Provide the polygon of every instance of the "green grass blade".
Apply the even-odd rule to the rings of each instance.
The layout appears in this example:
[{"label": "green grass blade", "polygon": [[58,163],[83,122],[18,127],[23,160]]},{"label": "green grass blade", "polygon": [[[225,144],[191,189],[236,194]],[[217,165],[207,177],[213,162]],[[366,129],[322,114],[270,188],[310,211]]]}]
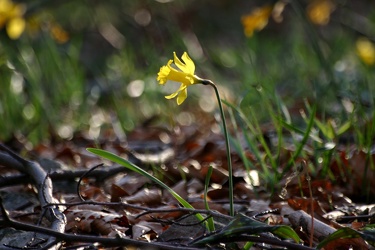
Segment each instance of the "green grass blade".
[{"label": "green grass blade", "polygon": [[266,232],[270,232],[280,237],[293,239],[296,243],[300,243],[300,239],[296,232],[289,226],[281,225],[271,226],[253,219],[242,214],[238,214],[227,226],[217,233],[208,236],[197,241],[192,244],[195,245],[199,245],[213,243],[217,243],[224,238],[228,238],[243,234],[255,235]]},{"label": "green grass blade", "polygon": [[[211,166],[210,165],[205,179],[204,197],[205,209],[210,211],[207,199],[207,195],[209,183],[213,171],[213,167]],[[214,221],[212,217],[207,219],[207,225],[210,232],[211,232],[215,231]]]},{"label": "green grass blade", "polygon": [[[223,101],[226,105],[234,110],[239,116],[245,124],[241,123],[240,122],[240,127],[244,132],[243,134],[247,144],[249,148],[250,148],[257,160],[261,165],[264,172],[266,176],[269,176],[269,172],[268,168],[265,163],[260,151],[257,147],[252,141],[250,137],[249,133],[256,135],[257,133],[255,128],[246,117],[245,115],[239,108],[232,104],[226,101]],[[251,131],[247,133],[246,127]]]},{"label": "green grass blade", "polygon": [[355,238],[362,237],[362,234],[359,232],[353,229],[349,228],[341,228],[327,237],[322,241],[318,244],[317,249],[320,249],[329,243],[338,239],[351,238]]},{"label": "green grass blade", "polygon": [[298,157],[302,151],[304,146],[307,142],[308,138],[310,137],[310,133],[313,127],[314,122],[315,120],[315,116],[317,107],[315,104],[310,115],[310,119],[307,126],[306,130],[301,142],[296,150],[290,159],[286,167],[283,171],[281,176],[284,176],[290,169],[293,165],[295,161]]},{"label": "green grass blade", "polygon": [[[294,132],[303,136],[305,133],[304,131],[292,125],[280,118],[279,120],[283,127],[292,132]],[[309,136],[311,139],[319,143],[323,143],[323,140],[317,136],[313,134],[310,133]]]},{"label": "green grass blade", "polygon": [[[194,207],[179,195],[172,189],[161,181],[150,174],[144,170],[128,161],[110,152],[104,150],[93,148],[87,148],[87,151],[91,153],[95,154],[101,157],[119,164],[123,166],[148,178],[162,187],[172,194],[172,196],[186,208],[194,209]],[[200,214],[196,214],[196,216],[200,221],[204,221],[204,217]]]}]

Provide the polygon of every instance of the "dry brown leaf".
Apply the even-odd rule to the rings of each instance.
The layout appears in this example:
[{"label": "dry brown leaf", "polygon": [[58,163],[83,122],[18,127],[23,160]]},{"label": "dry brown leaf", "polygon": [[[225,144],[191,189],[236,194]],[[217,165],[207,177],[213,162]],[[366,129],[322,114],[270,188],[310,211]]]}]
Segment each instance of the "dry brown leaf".
[{"label": "dry brown leaf", "polygon": [[[187,199],[188,195],[186,185],[186,181],[182,180],[172,187],[173,190],[182,197],[182,198]],[[175,198],[166,190],[164,190],[163,193],[163,201],[164,201],[169,204],[170,203],[172,203],[173,204],[177,202]]]},{"label": "dry brown leaf", "polygon": [[107,202],[108,200],[108,196],[106,195],[101,187],[91,186],[93,185],[89,185],[85,186],[81,186],[80,189],[80,193],[85,199],[94,200],[98,202]]},{"label": "dry brown leaf", "polygon": [[111,188],[111,202],[118,202],[121,200],[121,196],[122,197],[130,195],[122,188],[114,183],[112,183]]},{"label": "dry brown leaf", "polygon": [[361,222],[355,221],[351,223],[351,228],[355,230],[358,230],[362,228],[368,224],[369,223],[363,222]]},{"label": "dry brown leaf", "polygon": [[178,211],[179,206],[175,205],[169,205],[165,206],[157,207],[158,210],[175,210],[177,211],[167,212],[156,212],[148,213],[144,215],[139,218],[139,221],[146,220],[144,221],[149,221],[157,219],[162,219],[171,220],[176,219],[182,216],[185,212]]},{"label": "dry brown leaf", "polygon": [[268,199],[267,201],[263,200],[258,200],[254,199],[250,201],[250,205],[249,210],[257,212],[263,212],[271,209],[269,205],[270,205],[270,201]]},{"label": "dry brown leaf", "polygon": [[[210,210],[214,210],[219,212],[223,214],[228,214],[228,209],[225,209],[225,206],[222,204],[217,203],[213,202],[209,202],[209,206]],[[205,205],[203,201],[204,200],[197,202],[191,202],[191,205],[196,209],[205,209]]]},{"label": "dry brown leaf", "polygon": [[141,221],[135,225],[132,226],[132,235],[133,239],[145,239],[149,241],[156,239],[163,231],[163,226],[159,223],[153,222]]},{"label": "dry brown leaf", "polygon": [[352,249],[365,250],[370,249],[366,242],[361,238],[350,238],[348,239],[339,239],[331,242],[324,246],[324,250],[338,250],[343,249],[341,250]]},{"label": "dry brown leaf", "polygon": [[130,173],[118,179],[111,185],[111,201],[119,201],[121,197],[133,195],[136,192],[147,183],[150,181],[145,177],[139,174],[135,173]]},{"label": "dry brown leaf", "polygon": [[[214,165],[211,177],[211,182],[215,183],[222,184],[228,179],[228,172],[219,166],[215,165]],[[203,166],[202,167],[200,173],[202,178],[204,180],[209,168],[212,164],[208,164]]]},{"label": "dry brown leaf", "polygon": [[[368,192],[373,197],[375,197],[375,185],[368,185],[375,182],[375,169],[372,167],[375,162],[375,154],[368,155],[368,153],[361,151],[355,151],[352,156],[349,160],[349,164],[352,170],[352,174],[350,177],[350,183],[352,183],[355,194],[359,194],[361,196],[365,196]],[[368,190],[363,190],[363,183],[368,188]]]},{"label": "dry brown leaf", "polygon": [[67,222],[66,231],[81,232],[87,233],[94,232],[101,235],[106,235],[110,234],[113,230],[117,230],[120,232],[124,233],[128,230],[129,224],[127,218],[123,215],[118,214],[114,213],[109,213],[97,211],[85,210],[68,210],[65,212],[68,223]]},{"label": "dry brown leaf", "polygon": [[250,200],[251,198],[255,198],[256,194],[255,196],[253,189],[252,191],[252,187],[248,184],[244,182],[239,182],[235,184],[234,189],[234,193],[243,200]]},{"label": "dry brown leaf", "polygon": [[220,200],[227,199],[228,195],[229,192],[227,188],[220,188],[216,189],[212,189],[207,192],[207,196],[212,200]]},{"label": "dry brown leaf", "polygon": [[204,184],[200,180],[196,178],[192,178],[187,184],[187,193],[188,191],[189,195],[193,195],[198,193],[204,190]]},{"label": "dry brown leaf", "polygon": [[151,189],[145,188],[143,189],[131,196],[126,197],[122,199],[122,201],[131,204],[144,204],[153,205],[160,204],[161,200],[161,191],[158,189]]},{"label": "dry brown leaf", "polygon": [[289,199],[288,198],[288,203],[293,209],[298,210],[302,210],[310,214],[312,213],[311,209],[313,209],[313,212],[318,214],[322,216],[326,213],[321,207],[321,206],[318,200],[315,199],[311,200],[310,198],[306,198],[294,197]]}]

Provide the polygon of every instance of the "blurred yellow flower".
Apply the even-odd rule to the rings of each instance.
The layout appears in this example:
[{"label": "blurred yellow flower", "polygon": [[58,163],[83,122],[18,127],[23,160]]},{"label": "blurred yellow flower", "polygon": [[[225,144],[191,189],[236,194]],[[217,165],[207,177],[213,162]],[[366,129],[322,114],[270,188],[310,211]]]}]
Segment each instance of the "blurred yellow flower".
[{"label": "blurred yellow flower", "polygon": [[360,38],[356,41],[356,47],[357,53],[359,57],[365,64],[370,65],[370,66],[375,64],[375,45],[368,39],[364,37]]},{"label": "blurred yellow flower", "polygon": [[25,11],[25,6],[20,4],[15,4],[10,0],[0,0],[0,29],[4,27],[5,26],[8,36],[12,39],[18,39],[25,29],[26,23],[23,17],[23,15]]},{"label": "blurred yellow flower", "polygon": [[[183,53],[182,58],[181,56],[182,61],[177,57],[174,51],[174,60],[169,60],[166,66],[161,67],[157,77],[157,81],[162,85],[166,83],[168,80],[177,82],[181,82],[180,88],[175,92],[170,95],[164,97],[168,99],[171,99],[177,96],[177,103],[178,105],[182,104],[187,97],[187,87],[193,84],[199,83],[203,83],[201,78],[195,75],[194,76],[195,69],[195,65],[191,58],[190,58],[186,52]],[[173,62],[180,70],[174,69],[171,65]]]},{"label": "blurred yellow flower", "polygon": [[310,4],[308,6],[306,10],[307,10],[307,15],[311,22],[318,25],[325,25],[329,23],[331,13],[335,10],[335,5],[330,1],[332,0],[312,0]]},{"label": "blurred yellow flower", "polygon": [[258,31],[262,30],[267,24],[273,9],[273,7],[269,5],[265,5],[265,6],[254,9],[251,13],[242,17],[241,20],[244,28],[244,32],[246,36],[251,37],[256,29]]},{"label": "blurred yellow flower", "polygon": [[53,39],[59,43],[61,44],[66,43],[69,39],[69,35],[59,24],[53,23],[52,22],[50,29],[50,33]]},{"label": "blurred yellow flower", "polygon": [[54,39],[57,43],[62,44],[66,43],[70,38],[69,33],[60,25],[56,22],[53,16],[42,12],[40,12],[35,15],[31,16],[28,17],[27,22],[27,31],[28,35],[35,38],[36,37],[42,32],[49,31],[50,36]]}]

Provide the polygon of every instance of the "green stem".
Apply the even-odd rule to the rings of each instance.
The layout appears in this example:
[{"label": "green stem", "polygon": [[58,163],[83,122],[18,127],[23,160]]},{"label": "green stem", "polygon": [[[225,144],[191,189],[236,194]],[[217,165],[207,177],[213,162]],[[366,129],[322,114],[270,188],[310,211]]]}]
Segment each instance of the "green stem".
[{"label": "green stem", "polygon": [[233,171],[230,152],[230,147],[228,133],[226,123],[226,121],[223,108],[222,103],[219,92],[217,87],[212,81],[208,80],[203,80],[202,82],[203,84],[212,86],[214,88],[218,103],[220,111],[222,121],[223,125],[223,129],[225,140],[228,166],[229,178],[229,194],[230,212],[230,216],[234,216],[234,210],[233,189]]}]

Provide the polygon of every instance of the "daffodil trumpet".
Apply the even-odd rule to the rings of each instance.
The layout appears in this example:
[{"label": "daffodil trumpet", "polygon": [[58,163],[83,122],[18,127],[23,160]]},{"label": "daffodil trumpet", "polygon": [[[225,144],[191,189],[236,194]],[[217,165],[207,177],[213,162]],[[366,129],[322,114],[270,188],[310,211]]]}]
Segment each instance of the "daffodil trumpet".
[{"label": "daffodil trumpet", "polygon": [[[220,96],[217,86],[212,81],[207,79],[203,79],[195,75],[195,64],[186,52],[183,53],[182,58],[181,56],[182,61],[177,57],[174,51],[174,59],[168,61],[167,65],[161,67],[157,77],[158,84],[164,85],[168,80],[178,82],[182,83],[181,84],[178,90],[173,93],[164,97],[167,99],[172,99],[177,97],[177,104],[180,105],[186,100],[187,96],[187,88],[194,84],[198,84],[209,85],[214,88],[215,93],[218,103],[222,120],[223,125],[223,129],[226,145],[226,149],[228,165],[229,193],[230,215],[234,216],[233,184],[233,172],[230,154],[230,146],[225,117]],[[172,62],[176,65],[178,69],[172,67]]]}]

